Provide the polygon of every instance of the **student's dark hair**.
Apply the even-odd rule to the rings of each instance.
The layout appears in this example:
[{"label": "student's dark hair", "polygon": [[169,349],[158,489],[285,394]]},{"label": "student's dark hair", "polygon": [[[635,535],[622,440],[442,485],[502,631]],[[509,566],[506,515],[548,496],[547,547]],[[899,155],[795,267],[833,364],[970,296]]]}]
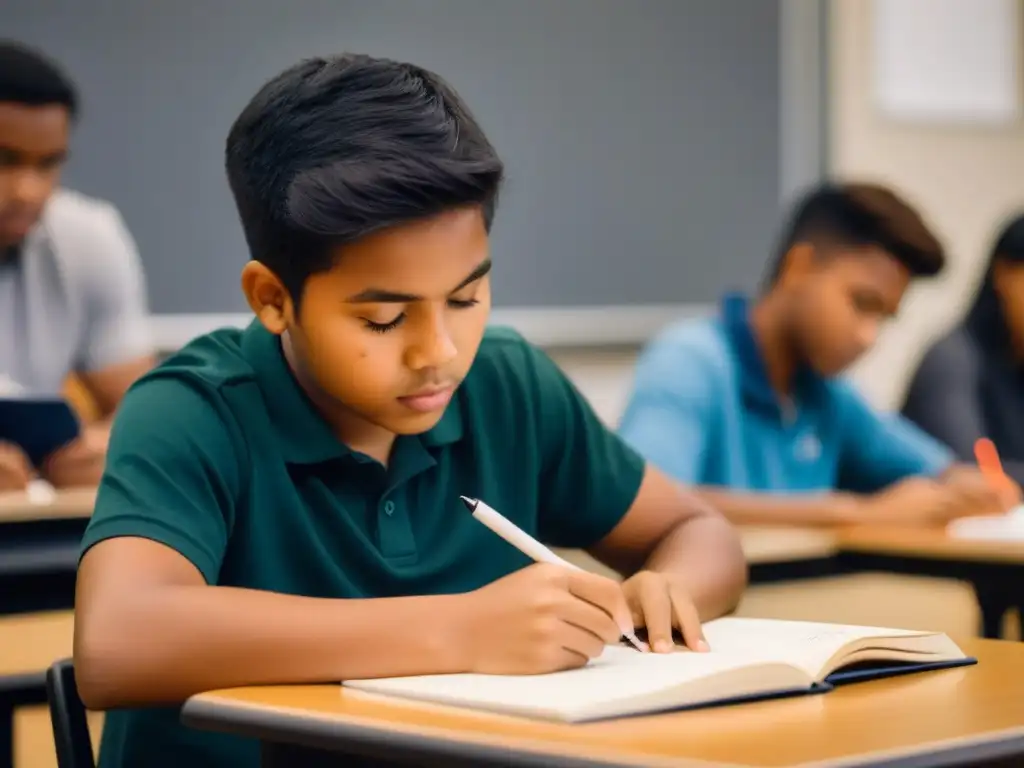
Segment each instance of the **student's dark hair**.
[{"label": "student's dark hair", "polygon": [[40,52],[16,41],[0,39],[0,102],[12,102],[35,107],[39,106],[60,105],[65,107],[72,118],[76,117],[79,109],[79,99],[75,85],[58,64]]},{"label": "student's dark hair", "polygon": [[266,83],[245,107],[230,130],[226,146],[226,170],[252,258],[266,265],[276,274],[298,303],[308,276],[332,268],[335,249],[383,229],[426,218],[460,207],[481,206],[486,226],[490,228],[504,169],[501,160],[461,98],[436,74],[411,64],[353,54],[301,61]]},{"label": "student's dark hair", "polygon": [[878,247],[906,267],[913,277],[930,277],[939,274],[945,266],[944,248],[917,211],[906,201],[885,186],[864,183],[822,184],[808,193],[797,204],[769,269],[768,284],[773,285],[781,273],[786,255],[793,246],[801,242],[852,247]]}]

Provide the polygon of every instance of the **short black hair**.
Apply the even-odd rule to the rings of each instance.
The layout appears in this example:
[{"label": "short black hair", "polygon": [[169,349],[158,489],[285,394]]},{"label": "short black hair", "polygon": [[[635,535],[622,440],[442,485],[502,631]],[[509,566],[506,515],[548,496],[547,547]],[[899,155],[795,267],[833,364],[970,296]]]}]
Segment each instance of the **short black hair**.
[{"label": "short black hair", "polygon": [[466,206],[481,205],[486,226],[490,228],[504,171],[501,160],[461,98],[438,75],[412,64],[355,54],[303,60],[267,82],[249,102],[231,128],[226,142],[226,169],[251,256],[272,270],[298,303],[308,276],[331,269],[337,248],[381,230]]},{"label": "short black hair", "polygon": [[929,277],[937,275],[944,269],[946,257],[942,245],[915,208],[889,188],[870,183],[848,183],[844,184],[823,184],[806,193],[796,206],[782,237],[769,271],[769,285],[773,285],[781,273],[787,254],[794,245],[801,242],[859,247],[878,247],[906,267],[913,277]]},{"label": "short black hair", "polygon": [[78,115],[79,99],[76,87],[58,64],[40,52],[16,41],[0,39],[0,102],[11,102],[31,106],[61,105],[65,107],[73,120]]}]

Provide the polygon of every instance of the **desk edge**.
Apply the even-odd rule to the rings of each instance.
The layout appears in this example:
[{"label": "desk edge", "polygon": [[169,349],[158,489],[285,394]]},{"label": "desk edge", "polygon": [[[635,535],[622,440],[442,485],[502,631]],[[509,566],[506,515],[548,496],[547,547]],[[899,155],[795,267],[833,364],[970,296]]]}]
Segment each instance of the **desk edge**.
[{"label": "desk edge", "polygon": [[553,757],[557,758],[560,768],[633,768],[667,766],[678,768],[747,768],[730,763],[712,762],[684,758],[685,763],[652,755],[640,756],[641,761],[622,762],[615,758],[606,759],[574,757],[564,752],[542,751],[544,741],[536,739],[530,741],[531,746],[514,749],[491,743],[456,739],[392,729],[383,724],[379,726],[365,725],[320,717],[305,717],[282,708],[268,710],[258,706],[207,700],[193,696],[182,706],[181,721],[189,727],[223,732],[266,740],[261,734],[272,729],[287,738],[287,743],[307,747],[328,749],[341,740],[356,747],[360,755],[373,758],[392,758],[397,754],[414,754],[433,759],[455,758],[481,765],[506,765],[510,753],[515,752],[516,765],[526,768],[548,768]]}]

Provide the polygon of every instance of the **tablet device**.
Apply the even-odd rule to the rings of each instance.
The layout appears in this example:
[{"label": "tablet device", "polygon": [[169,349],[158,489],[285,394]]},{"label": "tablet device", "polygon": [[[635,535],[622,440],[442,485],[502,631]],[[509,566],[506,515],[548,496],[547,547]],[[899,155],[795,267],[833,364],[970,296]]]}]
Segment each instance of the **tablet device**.
[{"label": "tablet device", "polygon": [[80,433],[80,426],[77,416],[64,398],[55,397],[46,399],[16,398],[0,398],[0,440],[19,445],[34,465],[39,467],[45,458],[59,448],[76,439]]}]

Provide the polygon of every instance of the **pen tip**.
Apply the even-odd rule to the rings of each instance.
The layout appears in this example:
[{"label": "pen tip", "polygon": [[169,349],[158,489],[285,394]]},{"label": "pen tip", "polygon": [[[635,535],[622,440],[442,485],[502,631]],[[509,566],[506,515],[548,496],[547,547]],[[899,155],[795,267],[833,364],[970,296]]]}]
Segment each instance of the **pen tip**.
[{"label": "pen tip", "polygon": [[463,496],[459,497],[469,511],[474,511],[476,507],[476,500]]}]

